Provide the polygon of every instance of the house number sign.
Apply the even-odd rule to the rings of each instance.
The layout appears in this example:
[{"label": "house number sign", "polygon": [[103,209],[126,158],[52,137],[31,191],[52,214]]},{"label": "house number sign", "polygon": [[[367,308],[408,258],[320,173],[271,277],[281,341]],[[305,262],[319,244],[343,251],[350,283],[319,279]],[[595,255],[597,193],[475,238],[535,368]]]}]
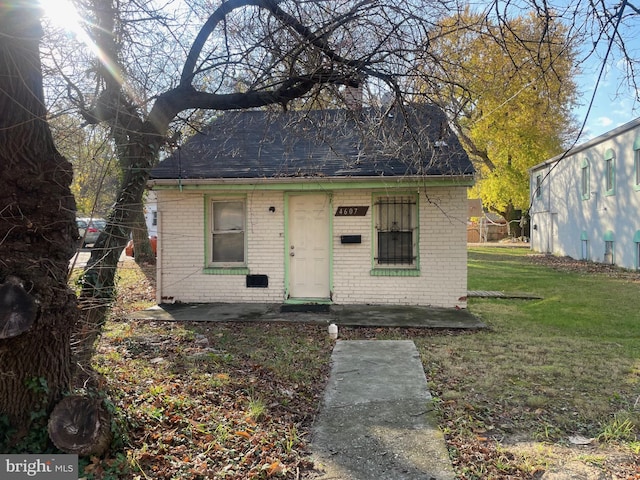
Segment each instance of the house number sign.
[{"label": "house number sign", "polygon": [[339,206],[336,211],[335,216],[366,216],[369,206]]}]

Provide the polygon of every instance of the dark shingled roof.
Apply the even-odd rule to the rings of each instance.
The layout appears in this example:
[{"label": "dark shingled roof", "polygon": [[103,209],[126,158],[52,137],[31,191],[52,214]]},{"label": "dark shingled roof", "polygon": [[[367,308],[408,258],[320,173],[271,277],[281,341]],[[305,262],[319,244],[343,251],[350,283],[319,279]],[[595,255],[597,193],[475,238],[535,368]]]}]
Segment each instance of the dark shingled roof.
[{"label": "dark shingled roof", "polygon": [[376,109],[364,109],[359,111],[341,110],[291,111],[286,112],[248,111],[226,112],[209,124],[203,131],[189,139],[181,148],[159,164],[151,173],[151,179],[199,179],[315,177],[444,176],[472,175],[473,167],[458,139],[449,127],[445,116],[439,108],[431,105],[414,105],[410,107],[397,108],[387,115]]}]

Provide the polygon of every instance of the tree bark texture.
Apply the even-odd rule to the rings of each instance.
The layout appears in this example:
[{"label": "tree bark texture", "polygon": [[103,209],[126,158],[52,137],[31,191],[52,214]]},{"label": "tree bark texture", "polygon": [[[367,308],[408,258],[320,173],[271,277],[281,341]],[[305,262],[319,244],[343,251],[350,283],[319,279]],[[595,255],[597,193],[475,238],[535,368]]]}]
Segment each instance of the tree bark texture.
[{"label": "tree bark texture", "polygon": [[56,150],[46,119],[38,43],[41,37],[38,2],[34,1],[12,1],[0,3],[0,160],[0,284],[12,285],[17,298],[32,298],[34,303],[31,325],[22,333],[0,339],[0,416],[6,416],[21,434],[29,428],[30,414],[35,408],[49,410],[68,386],[70,377],[70,341],[72,328],[78,316],[75,296],[67,285],[68,265],[75,252],[75,241],[78,235],[75,219],[75,202],[70,190],[72,167]]},{"label": "tree bark texture", "polygon": [[132,230],[132,236],[134,247],[135,260],[137,264],[151,263],[155,263],[155,256],[153,252],[149,238],[149,235],[144,212],[142,205],[138,205],[134,214]]},{"label": "tree bark texture", "polygon": [[73,395],[65,398],[56,405],[50,417],[48,425],[49,436],[56,447],[65,452],[82,456],[103,454],[108,448],[112,438],[112,434],[110,426],[111,416],[104,407],[100,399]]}]

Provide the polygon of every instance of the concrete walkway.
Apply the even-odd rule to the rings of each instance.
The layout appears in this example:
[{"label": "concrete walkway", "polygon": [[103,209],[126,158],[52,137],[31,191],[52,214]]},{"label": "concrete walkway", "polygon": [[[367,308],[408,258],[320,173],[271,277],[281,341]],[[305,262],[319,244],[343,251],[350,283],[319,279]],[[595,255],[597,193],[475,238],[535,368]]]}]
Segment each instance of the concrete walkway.
[{"label": "concrete walkway", "polygon": [[325,480],[453,480],[455,476],[448,455],[443,436],[437,427],[432,411],[432,400],[417,349],[412,341],[342,341],[338,340],[333,352],[331,373],[319,415],[314,425],[311,446],[316,467],[315,478]]}]

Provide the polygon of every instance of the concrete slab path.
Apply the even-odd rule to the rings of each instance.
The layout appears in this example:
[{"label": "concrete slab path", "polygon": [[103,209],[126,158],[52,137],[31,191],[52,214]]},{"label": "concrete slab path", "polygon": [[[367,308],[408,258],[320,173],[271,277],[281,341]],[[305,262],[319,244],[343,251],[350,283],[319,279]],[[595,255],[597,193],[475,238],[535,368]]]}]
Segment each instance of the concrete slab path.
[{"label": "concrete slab path", "polygon": [[466,309],[442,308],[423,306],[363,305],[332,305],[324,312],[310,312],[298,311],[283,313],[281,304],[239,303],[214,303],[192,304],[181,303],[177,304],[164,304],[141,311],[131,313],[129,318],[137,320],[177,321],[246,322],[294,322],[327,325],[334,323],[339,326],[380,327],[466,329],[481,329],[487,327],[484,323]]},{"label": "concrete slab path", "polygon": [[455,475],[450,462],[443,435],[437,427],[432,410],[432,402],[419,354],[413,342],[408,340],[396,341],[371,340],[345,341],[338,340],[333,350],[331,372],[319,415],[314,424],[311,444],[316,470],[316,478],[322,480],[455,480]]}]

